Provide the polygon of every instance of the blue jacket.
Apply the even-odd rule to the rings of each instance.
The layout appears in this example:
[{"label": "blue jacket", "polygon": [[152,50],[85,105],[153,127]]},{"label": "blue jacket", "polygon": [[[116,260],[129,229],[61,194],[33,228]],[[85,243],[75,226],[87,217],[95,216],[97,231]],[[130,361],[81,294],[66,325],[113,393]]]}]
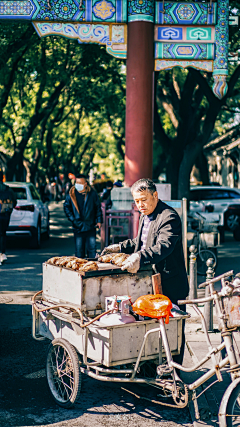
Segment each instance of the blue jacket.
[{"label": "blue jacket", "polygon": [[84,212],[80,211],[77,202],[75,191],[75,187],[72,187],[69,192],[64,203],[64,210],[67,217],[69,221],[73,222],[74,220],[78,220],[78,228],[73,223],[74,232],[78,233],[77,234],[95,229],[95,225],[98,223],[102,223],[103,221],[101,205],[97,192],[91,188],[90,189],[86,196],[84,207]]}]

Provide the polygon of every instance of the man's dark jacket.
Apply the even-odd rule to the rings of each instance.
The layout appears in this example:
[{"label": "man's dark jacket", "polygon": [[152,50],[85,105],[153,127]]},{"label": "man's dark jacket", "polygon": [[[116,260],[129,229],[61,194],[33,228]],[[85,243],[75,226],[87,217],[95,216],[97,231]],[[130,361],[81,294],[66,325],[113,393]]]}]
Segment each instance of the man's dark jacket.
[{"label": "man's dark jacket", "polygon": [[[175,210],[166,204],[159,200],[156,208],[153,214],[155,218],[151,221],[147,240],[146,249],[140,252],[141,260],[140,258],[141,265],[149,263],[153,265],[153,271],[161,273],[163,294],[169,297],[172,302],[176,304],[178,299],[185,299],[188,294],[189,289],[182,244],[182,232],[181,219]],[[121,243],[121,252],[130,253],[141,251],[141,234],[144,215],[140,217],[138,234],[136,238],[127,240]]]},{"label": "man's dark jacket", "polygon": [[74,230],[77,234],[95,229],[95,224],[103,222],[102,214],[101,205],[97,192],[91,188],[90,189],[86,196],[84,207],[84,212],[80,211],[77,202],[75,191],[75,187],[72,187],[69,192],[66,198],[64,205],[64,210],[67,217],[71,222],[78,219],[78,228],[73,224]]},{"label": "man's dark jacket", "polygon": [[5,206],[7,206],[6,210],[2,213],[1,210],[1,206],[0,207],[0,217],[9,217],[10,219],[10,216],[14,207],[16,206],[16,198],[15,194],[8,185],[7,185],[2,182],[0,182],[0,206],[3,202]]}]

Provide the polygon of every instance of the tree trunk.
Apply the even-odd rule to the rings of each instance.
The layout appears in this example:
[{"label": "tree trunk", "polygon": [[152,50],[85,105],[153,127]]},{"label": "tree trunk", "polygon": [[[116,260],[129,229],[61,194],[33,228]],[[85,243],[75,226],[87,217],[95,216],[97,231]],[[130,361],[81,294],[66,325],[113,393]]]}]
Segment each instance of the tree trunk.
[{"label": "tree trunk", "polygon": [[203,149],[199,155],[198,155],[195,163],[195,167],[199,170],[200,180],[201,181],[203,185],[209,185],[209,177],[208,162],[206,157],[204,154]]},{"label": "tree trunk", "polygon": [[178,182],[179,170],[181,162],[182,156],[181,151],[178,150],[177,147],[178,144],[174,143],[173,144],[171,148],[171,151],[167,159],[166,165],[167,173],[167,182],[171,184],[171,196],[173,200],[177,200],[178,196]]},{"label": "tree trunk", "polygon": [[197,157],[201,151],[202,147],[201,145],[196,142],[195,144],[188,144],[184,151],[184,154],[180,165],[178,177],[178,199],[183,199],[181,198],[185,197],[189,200],[190,180],[190,176],[192,169],[193,166]]}]

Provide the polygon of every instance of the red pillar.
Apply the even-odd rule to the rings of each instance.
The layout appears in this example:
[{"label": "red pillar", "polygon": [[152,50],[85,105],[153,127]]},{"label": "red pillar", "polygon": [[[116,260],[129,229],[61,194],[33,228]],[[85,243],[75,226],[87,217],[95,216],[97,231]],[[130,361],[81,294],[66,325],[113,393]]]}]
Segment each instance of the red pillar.
[{"label": "red pillar", "polygon": [[137,180],[141,178],[152,178],[152,172],[153,131],[153,81],[154,59],[153,51],[154,49],[154,39],[153,37],[154,27],[153,23],[147,22],[132,22],[128,24],[128,40],[127,63],[127,79],[126,102],[126,120],[125,143],[125,181],[126,185],[130,186]]}]

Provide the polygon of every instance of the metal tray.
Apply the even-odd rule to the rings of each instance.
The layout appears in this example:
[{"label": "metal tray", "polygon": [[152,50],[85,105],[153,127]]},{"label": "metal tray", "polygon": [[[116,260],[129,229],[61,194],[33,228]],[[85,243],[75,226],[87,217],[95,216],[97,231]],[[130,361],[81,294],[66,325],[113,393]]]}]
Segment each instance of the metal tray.
[{"label": "metal tray", "polygon": [[[82,271],[74,270],[70,268],[67,268],[63,266],[54,265],[54,267],[74,272],[86,277],[94,277],[110,275],[115,274],[126,274],[130,275],[132,274],[126,271],[122,271],[121,268],[113,264],[109,263],[101,263],[96,261],[98,260],[96,259],[89,259],[89,261],[94,261],[98,263],[99,270],[90,271],[86,272]],[[139,272],[144,271],[152,271],[152,267],[150,264],[144,266],[140,268]],[[45,263],[42,265],[50,265],[52,264]]]}]

